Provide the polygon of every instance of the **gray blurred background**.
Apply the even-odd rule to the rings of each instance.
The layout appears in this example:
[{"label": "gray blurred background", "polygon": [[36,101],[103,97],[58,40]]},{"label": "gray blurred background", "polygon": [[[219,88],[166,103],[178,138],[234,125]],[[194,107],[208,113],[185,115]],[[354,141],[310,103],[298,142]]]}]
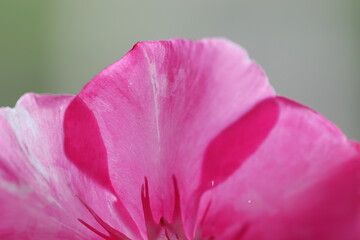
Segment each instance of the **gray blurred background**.
[{"label": "gray blurred background", "polygon": [[167,39],[176,37],[197,39],[209,36],[224,36],[244,46],[255,60],[262,65],[278,93],[301,102],[317,110],[334,122],[351,138],[360,139],[360,110],[358,106],[360,102],[360,0],[354,0],[181,0],[176,1],[166,0],[137,1],[131,0],[0,0],[0,106],[13,106],[18,98],[25,92],[52,93],[77,93],[85,83],[105,67],[122,57],[138,41]]}]

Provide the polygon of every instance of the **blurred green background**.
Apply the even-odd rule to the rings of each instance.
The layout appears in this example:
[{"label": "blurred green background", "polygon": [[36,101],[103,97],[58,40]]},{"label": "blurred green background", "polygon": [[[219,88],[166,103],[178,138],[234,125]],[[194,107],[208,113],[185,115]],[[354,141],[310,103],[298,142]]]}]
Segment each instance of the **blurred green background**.
[{"label": "blurred green background", "polygon": [[52,93],[77,93],[85,83],[105,67],[120,58],[138,41],[167,39],[177,37],[194,39],[210,36],[224,36],[244,46],[249,52],[252,58],[261,64],[279,94],[292,98],[316,109],[333,121],[351,138],[360,139],[360,94],[360,0],[198,0],[194,1],[186,0],[179,1],[163,0],[142,1],[118,0],[0,0],[0,106],[13,106],[18,98],[25,92]]}]

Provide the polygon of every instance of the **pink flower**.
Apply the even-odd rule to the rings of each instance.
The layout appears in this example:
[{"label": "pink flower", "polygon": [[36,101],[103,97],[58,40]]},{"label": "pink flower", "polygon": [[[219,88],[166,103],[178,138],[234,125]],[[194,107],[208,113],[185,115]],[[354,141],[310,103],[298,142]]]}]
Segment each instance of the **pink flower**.
[{"label": "pink flower", "polygon": [[218,39],[194,41],[176,40],[138,43],[125,57],[100,73],[76,96],[58,96],[27,94],[20,99],[15,108],[0,109],[0,239],[22,240],[33,239],[123,239],[184,239],[251,240],[272,239],[277,240],[310,239],[343,240],[360,239],[359,185],[360,181],[360,144],[348,140],[337,128],[317,113],[293,101],[276,96],[261,69],[249,59],[245,51],[229,41]]}]

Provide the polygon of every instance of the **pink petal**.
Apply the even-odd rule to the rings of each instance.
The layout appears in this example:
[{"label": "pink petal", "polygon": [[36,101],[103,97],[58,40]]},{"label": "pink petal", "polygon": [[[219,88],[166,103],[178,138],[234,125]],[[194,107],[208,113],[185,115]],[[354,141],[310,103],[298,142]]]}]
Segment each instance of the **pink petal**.
[{"label": "pink petal", "polygon": [[[141,189],[144,184],[144,177],[148,179],[149,194],[153,217],[158,223],[162,216],[169,221],[173,221],[173,214],[175,193],[172,175],[178,180],[184,218],[192,218],[194,210],[195,195],[206,189],[200,186],[208,186],[209,176],[201,176],[202,160],[206,147],[213,138],[227,126],[243,115],[258,102],[274,94],[264,74],[255,63],[250,60],[244,50],[227,40],[209,39],[198,41],[176,40],[138,43],[124,58],[104,70],[83,89],[69,108],[87,108],[94,113],[107,152],[109,175],[114,189],[139,225],[144,237],[145,229],[143,211],[141,201]],[[230,171],[218,179],[225,179],[241,163],[235,163]],[[75,120],[71,116],[65,119],[65,125]],[[215,161],[209,159],[208,164],[215,165]],[[87,175],[94,177],[90,170]],[[187,227],[188,235],[192,227]],[[100,175],[105,176],[103,168]],[[258,138],[257,145],[263,140]]]},{"label": "pink petal", "polygon": [[255,107],[247,114],[228,127],[215,138],[210,143],[207,148],[202,165],[202,183],[210,184],[209,188],[222,182],[241,166],[240,165],[260,147],[261,143],[268,135],[277,121],[278,115],[279,113],[278,106],[275,102],[264,106],[265,103],[259,104]]},{"label": "pink petal", "polygon": [[14,109],[6,108],[0,109],[0,217],[1,221],[0,228],[0,239],[96,239],[96,235],[77,220],[81,219],[96,228],[101,229],[93,217],[79,199],[81,199],[93,208],[95,212],[107,219],[107,223],[112,225],[118,229],[126,231],[120,217],[116,215],[118,205],[117,198],[109,191],[83,174],[65,157],[63,141],[63,118],[64,112],[72,98],[71,96],[41,96],[29,94],[21,98]]},{"label": "pink petal", "polygon": [[79,98],[75,98],[70,105],[65,116],[66,119],[72,119],[72,121],[65,121],[64,126],[65,138],[64,142],[65,144],[64,148],[66,152],[67,157],[76,164],[79,168],[90,176],[101,185],[111,190],[112,190],[108,173],[107,158],[106,150],[94,115]]},{"label": "pink petal", "polygon": [[284,98],[273,98],[265,101],[249,113],[247,117],[257,119],[261,113],[266,114],[275,107],[279,109],[279,114],[277,122],[267,138],[252,156],[248,158],[239,169],[222,184],[205,194],[202,200],[202,210],[199,216],[206,214],[203,223],[199,217],[198,223],[204,236],[214,236],[218,239],[275,239],[279,240],[296,239],[360,239],[359,177],[360,169],[360,150],[359,145],[347,140],[345,136],[334,126],[320,115],[305,107]]}]

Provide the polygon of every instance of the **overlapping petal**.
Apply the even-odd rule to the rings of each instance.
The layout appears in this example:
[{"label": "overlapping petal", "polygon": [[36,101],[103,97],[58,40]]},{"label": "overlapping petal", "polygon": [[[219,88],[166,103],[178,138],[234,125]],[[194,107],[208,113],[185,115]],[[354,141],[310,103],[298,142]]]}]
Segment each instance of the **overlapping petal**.
[{"label": "overlapping petal", "polygon": [[359,144],[349,141],[335,126],[318,114],[307,108],[284,98],[273,98],[263,102],[249,113],[247,117],[257,121],[259,115],[267,114],[274,111],[279,111],[278,119],[276,124],[266,139],[253,155],[249,157],[237,171],[222,184],[206,193],[202,201],[202,217],[206,211],[206,216],[202,222],[198,221],[204,236],[216,236],[216,239],[277,239],[357,239],[360,235],[360,204],[359,200],[360,172],[360,151]]},{"label": "overlapping petal", "polygon": [[4,108],[0,110],[0,217],[1,221],[0,228],[0,238],[12,240],[41,239],[96,239],[96,235],[78,221],[78,218],[99,229],[99,226],[81,201],[92,207],[95,211],[105,217],[108,223],[132,236],[137,236],[130,232],[131,228],[125,229],[120,217],[120,213],[117,209],[118,204],[116,196],[79,171],[66,157],[64,151],[63,116],[66,108],[73,97],[69,96],[52,96],[27,94],[21,98],[14,109]]},{"label": "overlapping petal", "polygon": [[[173,182],[173,175],[177,180],[181,197],[182,217],[186,225],[187,234],[191,235],[197,196],[209,187],[212,180],[222,181],[241,164],[242,159],[234,160],[228,169],[219,176],[202,175],[202,161],[205,150],[210,141],[227,126],[243,115],[257,103],[265,98],[275,95],[265,75],[255,63],[250,60],[245,51],[229,41],[220,39],[210,39],[201,41],[177,40],[154,42],[140,42],[121,60],[107,68],[97,76],[82,90],[67,110],[87,109],[94,114],[105,147],[110,180],[114,189],[129,210],[145,236],[145,225],[140,225],[145,222],[141,200],[141,188],[147,178],[152,214],[157,222],[162,216],[169,221],[173,220],[173,212],[175,200],[175,192]],[[208,168],[215,169],[218,162],[209,159],[207,163]],[[262,135],[254,143],[253,152],[266,135]],[[65,124],[76,121],[71,116],[65,119]],[[97,178],[93,173],[88,172],[89,177]],[[105,176],[106,171],[102,169],[101,176]],[[77,124],[81,130],[81,124]]]}]

